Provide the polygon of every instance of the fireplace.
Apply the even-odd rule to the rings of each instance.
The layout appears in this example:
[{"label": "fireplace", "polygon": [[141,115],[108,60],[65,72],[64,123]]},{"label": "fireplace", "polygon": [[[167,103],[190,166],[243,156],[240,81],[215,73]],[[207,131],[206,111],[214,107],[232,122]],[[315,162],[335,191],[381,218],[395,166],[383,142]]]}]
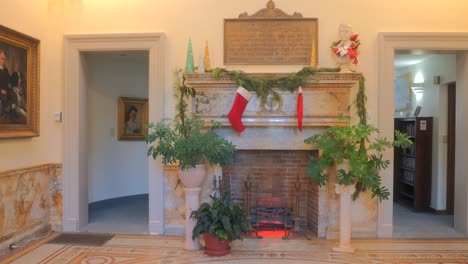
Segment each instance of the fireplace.
[{"label": "fireplace", "polygon": [[306,150],[240,150],[236,152],[234,163],[223,168],[223,180],[226,184],[226,189],[231,192],[233,198],[240,199],[246,202],[245,209],[250,216],[252,225],[261,229],[276,229],[291,228],[295,225],[299,225],[317,235],[318,209],[318,187],[305,174],[306,165],[311,155],[316,155],[316,151]]},{"label": "fireplace", "polygon": [[[296,105],[297,93],[279,91],[282,101],[277,107],[269,108],[262,107],[258,99],[254,96],[247,106],[242,118],[246,129],[241,133],[233,130],[226,116],[233,103],[237,87],[236,82],[226,77],[215,79],[210,73],[198,74],[185,74],[186,80],[196,91],[196,96],[190,106],[193,114],[207,121],[214,120],[221,122],[222,127],[215,132],[233,142],[238,151],[234,165],[223,168],[217,167],[210,168],[207,179],[202,188],[201,201],[209,201],[209,195],[214,193],[213,182],[214,178],[222,178],[235,198],[246,200],[245,182],[248,176],[251,182],[251,198],[248,205],[252,208],[268,199],[273,203],[278,197],[291,211],[294,219],[297,211],[302,226],[316,233],[318,237],[336,238],[338,234],[338,197],[334,192],[335,174],[330,169],[330,182],[318,189],[305,174],[305,167],[310,155],[316,154],[309,145],[304,145],[304,138],[324,132],[325,127],[336,125],[345,125],[344,121],[338,118],[339,114],[349,117],[354,108],[349,108],[351,95],[357,92],[360,73],[316,73],[303,84],[304,109],[303,130],[299,131],[297,127]],[[171,169],[165,176],[165,226],[183,229],[184,203],[181,188],[175,188],[177,180],[176,169]],[[376,235],[377,215],[377,202],[369,196],[357,203],[353,203],[353,235],[371,237]],[[278,77],[287,75],[279,73],[249,73],[248,76],[257,77]],[[295,183],[298,177],[301,184],[298,197],[300,209],[296,209]],[[273,210],[284,206],[275,204]]]},{"label": "fireplace", "polygon": [[265,198],[257,199],[254,207],[246,206],[246,210],[249,212],[250,220],[250,224],[259,230],[275,230],[292,228],[294,225],[294,213],[292,208],[287,205],[289,204],[284,202],[278,197],[272,197],[270,198]]},{"label": "fireplace", "polygon": [[277,197],[273,197],[269,198],[262,198],[257,200],[255,207],[250,207],[246,206],[246,210],[251,214],[247,215],[250,222],[250,228],[254,231],[257,238],[264,238],[260,233],[266,231],[283,233],[283,238],[287,239],[291,233],[290,230],[293,229],[297,223],[296,229],[300,231],[302,230],[300,226],[300,219],[295,217],[292,208],[288,207],[287,202],[283,202],[281,198]]}]

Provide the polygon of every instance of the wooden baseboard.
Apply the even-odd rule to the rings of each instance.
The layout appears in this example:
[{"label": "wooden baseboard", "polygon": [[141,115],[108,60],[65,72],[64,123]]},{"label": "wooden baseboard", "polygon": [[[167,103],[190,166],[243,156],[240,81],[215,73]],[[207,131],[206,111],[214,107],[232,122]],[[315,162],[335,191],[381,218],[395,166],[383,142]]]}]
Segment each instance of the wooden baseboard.
[{"label": "wooden baseboard", "polygon": [[447,215],[448,213],[448,211],[446,210],[438,210],[431,208],[430,207],[431,212],[436,215]]}]

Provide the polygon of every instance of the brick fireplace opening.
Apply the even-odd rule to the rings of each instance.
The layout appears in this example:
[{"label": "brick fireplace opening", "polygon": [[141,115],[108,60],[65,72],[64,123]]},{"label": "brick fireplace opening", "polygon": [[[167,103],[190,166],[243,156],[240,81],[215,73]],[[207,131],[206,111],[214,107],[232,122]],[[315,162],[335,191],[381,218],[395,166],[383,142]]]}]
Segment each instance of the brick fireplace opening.
[{"label": "brick fireplace opening", "polygon": [[[230,191],[233,198],[243,200],[247,204],[247,190],[250,186],[250,205],[245,204],[246,209],[251,208],[251,215],[256,218],[254,214],[256,208],[260,206],[267,207],[265,210],[271,210],[271,206],[281,208],[275,211],[287,211],[291,210],[293,216],[298,217],[301,228],[306,230],[316,235],[318,228],[318,186],[312,182],[310,178],[305,175],[306,165],[311,155],[317,155],[317,151],[307,150],[237,150],[234,163],[223,168],[223,180],[225,183],[225,188]],[[296,205],[296,193],[298,193],[298,205]],[[299,210],[295,210],[298,206]]]}]

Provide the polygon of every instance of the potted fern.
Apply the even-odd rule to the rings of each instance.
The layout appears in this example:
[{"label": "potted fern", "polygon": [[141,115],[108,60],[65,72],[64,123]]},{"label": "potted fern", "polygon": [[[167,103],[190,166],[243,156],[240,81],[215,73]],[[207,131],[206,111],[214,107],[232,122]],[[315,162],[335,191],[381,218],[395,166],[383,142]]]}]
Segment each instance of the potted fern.
[{"label": "potted fern", "polygon": [[197,222],[193,230],[192,239],[197,239],[198,237],[203,235],[205,242],[205,253],[210,256],[223,256],[230,253],[230,242],[237,239],[242,239],[242,233],[248,231],[248,221],[247,219],[241,203],[237,203],[232,200],[229,193],[225,193],[219,198],[211,196],[212,204],[207,203],[203,203],[198,210],[192,211],[191,218],[196,220]]},{"label": "potted fern", "polygon": [[[361,122],[354,125],[329,127],[324,133],[312,136],[304,140],[306,144],[310,144],[320,151],[319,158],[311,157],[307,166],[306,173],[311,179],[320,186],[324,185],[330,180],[328,168],[337,165],[335,192],[340,195],[340,241],[338,246],[334,248],[335,251],[346,252],[354,252],[354,248],[350,245],[351,229],[351,217],[350,212],[351,202],[351,198],[356,199],[362,191],[368,190],[372,192],[372,197],[377,197],[381,200],[389,199],[390,191],[383,185],[379,172],[389,166],[390,160],[384,160],[382,152],[387,148],[396,147],[406,148],[412,144],[411,140],[404,134],[398,131],[395,132],[395,140],[391,141],[384,138],[378,138],[378,129],[371,125]],[[341,118],[346,120],[349,125],[350,120],[341,116]]]},{"label": "potted fern", "polygon": [[184,186],[185,197],[186,201],[186,235],[185,248],[188,250],[197,250],[201,248],[198,240],[192,241],[191,234],[195,222],[190,219],[190,209],[197,209],[199,206],[199,197],[200,187],[203,182],[206,175],[206,164],[223,166],[232,163],[234,154],[236,150],[234,145],[214,132],[214,129],[221,125],[213,121],[209,125],[205,125],[202,120],[192,115],[188,115],[188,105],[187,100],[195,96],[195,92],[194,88],[187,84],[181,70],[176,72],[175,88],[177,101],[176,106],[176,116],[174,120],[163,120],[157,123],[152,123],[148,124],[149,132],[145,142],[150,145],[146,154],[154,159],[161,157],[163,164],[177,164],[179,167],[179,178]]}]

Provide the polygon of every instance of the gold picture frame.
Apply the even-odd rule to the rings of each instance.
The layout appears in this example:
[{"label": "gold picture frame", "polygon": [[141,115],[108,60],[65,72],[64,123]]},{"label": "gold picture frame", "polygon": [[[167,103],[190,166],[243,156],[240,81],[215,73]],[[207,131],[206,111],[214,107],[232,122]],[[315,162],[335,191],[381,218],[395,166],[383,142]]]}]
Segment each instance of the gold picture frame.
[{"label": "gold picture frame", "polygon": [[39,116],[40,108],[39,100],[40,50],[40,42],[39,40],[1,25],[0,26],[0,139],[37,137],[39,134]]},{"label": "gold picture frame", "polygon": [[118,108],[118,140],[144,140],[148,133],[146,126],[148,123],[148,99],[125,97],[119,97]]}]

